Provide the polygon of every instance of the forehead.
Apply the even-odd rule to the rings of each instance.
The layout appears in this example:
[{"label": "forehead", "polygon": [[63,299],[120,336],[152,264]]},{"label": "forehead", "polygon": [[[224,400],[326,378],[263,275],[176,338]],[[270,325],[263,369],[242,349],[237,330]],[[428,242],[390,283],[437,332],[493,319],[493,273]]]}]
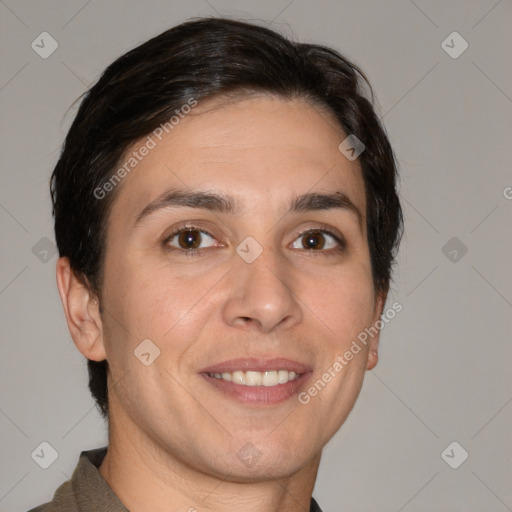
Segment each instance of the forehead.
[{"label": "forehead", "polygon": [[[289,100],[263,95],[227,101],[212,99],[201,102],[159,139],[150,134],[155,145],[138,163],[121,184],[111,215],[122,213],[124,219],[136,217],[142,208],[168,188],[211,190],[235,197],[237,202],[250,208],[256,204],[278,209],[290,203],[297,196],[306,192],[326,192],[343,191],[365,213],[364,185],[359,162],[346,159],[337,147],[347,136],[333,117],[324,110],[301,100]],[[126,152],[125,161],[148,142],[146,136]]]}]

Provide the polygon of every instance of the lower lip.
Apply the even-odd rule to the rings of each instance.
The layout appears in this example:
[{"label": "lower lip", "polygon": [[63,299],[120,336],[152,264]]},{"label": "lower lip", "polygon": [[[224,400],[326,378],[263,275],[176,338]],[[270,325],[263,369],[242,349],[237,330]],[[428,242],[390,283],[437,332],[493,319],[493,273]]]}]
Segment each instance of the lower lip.
[{"label": "lower lip", "polygon": [[274,386],[247,386],[238,384],[221,379],[209,376],[208,374],[201,374],[210,384],[223,393],[236,400],[245,404],[264,405],[272,405],[284,402],[299,392],[299,390],[309,378],[312,372],[308,372],[301,375],[297,378],[284,384],[278,384]]}]

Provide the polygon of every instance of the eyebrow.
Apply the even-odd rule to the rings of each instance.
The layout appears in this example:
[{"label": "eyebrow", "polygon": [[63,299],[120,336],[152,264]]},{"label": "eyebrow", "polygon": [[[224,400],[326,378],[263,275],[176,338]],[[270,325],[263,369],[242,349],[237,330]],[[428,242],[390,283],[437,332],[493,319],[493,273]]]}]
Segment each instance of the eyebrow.
[{"label": "eyebrow", "polygon": [[[205,191],[191,191],[172,189],[165,192],[143,208],[137,217],[134,226],[138,225],[146,218],[158,210],[174,207],[204,209],[220,213],[235,215],[243,209],[233,196]],[[347,195],[340,191],[331,194],[325,193],[307,193],[293,199],[287,213],[298,213],[336,209],[342,209],[352,213],[356,217],[361,231],[363,224],[363,214]]]}]

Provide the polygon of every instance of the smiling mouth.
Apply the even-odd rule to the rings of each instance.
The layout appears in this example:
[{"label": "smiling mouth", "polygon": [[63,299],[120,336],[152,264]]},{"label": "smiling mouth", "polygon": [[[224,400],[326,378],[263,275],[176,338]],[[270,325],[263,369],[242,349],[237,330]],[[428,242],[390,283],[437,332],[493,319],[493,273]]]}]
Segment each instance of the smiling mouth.
[{"label": "smiling mouth", "polygon": [[199,373],[217,393],[246,406],[267,407],[280,404],[288,401],[302,389],[306,386],[313,373],[312,367],[304,363],[281,357],[248,357],[233,359],[202,368]]},{"label": "smiling mouth", "polygon": [[299,378],[302,374],[282,369],[281,370],[259,371],[238,371],[218,373],[207,372],[206,374],[210,377],[237,384],[250,387],[261,386],[270,387],[282,384],[286,384]]}]

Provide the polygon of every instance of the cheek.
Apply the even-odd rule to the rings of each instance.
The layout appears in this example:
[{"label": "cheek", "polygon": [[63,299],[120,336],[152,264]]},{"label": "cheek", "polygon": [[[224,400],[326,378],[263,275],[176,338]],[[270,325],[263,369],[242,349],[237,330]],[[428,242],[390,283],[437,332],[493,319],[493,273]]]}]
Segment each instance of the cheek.
[{"label": "cheek", "polygon": [[116,356],[126,361],[132,354],[136,346],[144,340],[149,338],[164,352],[171,350],[176,356],[188,346],[198,334],[207,317],[213,314],[214,305],[211,301],[211,294],[205,293],[214,287],[219,278],[215,273],[203,274],[199,277],[186,277],[178,270],[170,270],[169,265],[158,262],[151,264],[141,261],[120,260],[110,269],[109,280],[105,282],[105,288],[108,292],[106,303],[111,313],[109,320],[110,328],[111,351],[116,351]]},{"label": "cheek", "polygon": [[318,329],[324,333],[328,339],[332,339],[338,349],[350,344],[352,340],[372,322],[375,296],[371,276],[366,265],[356,265],[344,268],[340,268],[319,280],[304,278],[299,295],[300,299],[306,304],[305,313],[311,313],[311,317],[318,325]]}]

